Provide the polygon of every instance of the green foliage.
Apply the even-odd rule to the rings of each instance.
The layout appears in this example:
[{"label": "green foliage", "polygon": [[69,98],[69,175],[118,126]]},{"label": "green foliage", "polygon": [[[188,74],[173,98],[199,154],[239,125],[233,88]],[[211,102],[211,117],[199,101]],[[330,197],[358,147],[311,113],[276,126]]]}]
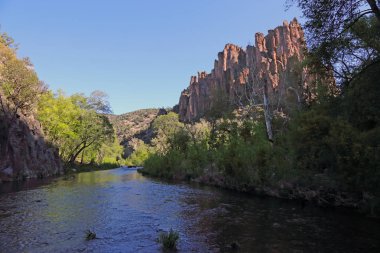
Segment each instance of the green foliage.
[{"label": "green foliage", "polygon": [[[269,170],[265,169],[268,165],[271,146],[267,140],[265,127],[263,123],[256,122],[249,120],[242,121],[230,120],[223,120],[218,122],[214,128],[214,135],[211,135],[211,125],[204,121],[191,125],[182,126],[178,121],[178,118],[171,114],[170,119],[170,125],[179,126],[176,131],[167,132],[164,139],[156,139],[156,148],[161,141],[168,145],[166,150],[156,149],[156,153],[149,156],[144,164],[144,169],[147,173],[168,178],[195,178],[205,173],[205,168],[217,167],[219,172],[237,183],[246,184],[261,184],[269,180],[270,176]],[[167,122],[159,126],[168,127]]]},{"label": "green foliage", "polygon": [[[97,150],[98,161],[104,159],[104,148],[110,145],[114,144],[114,131],[112,126],[107,117],[96,112],[96,108],[94,108],[88,103],[88,99],[82,95],[76,94],[70,97],[65,96],[61,90],[56,96],[50,92],[45,93],[40,99],[37,113],[39,121],[41,122],[48,138],[55,146],[60,147],[60,155],[64,161],[72,163],[76,161],[80,154],[82,154],[82,163],[86,151],[91,156],[92,151]],[[94,161],[95,159],[90,160]]]},{"label": "green foliage", "polygon": [[380,77],[379,67],[375,64],[369,67],[355,78],[349,87],[345,87],[343,95],[330,100],[325,100],[321,103],[313,105],[310,109],[302,111],[297,118],[293,120],[287,134],[286,140],[281,145],[288,150],[292,161],[292,165],[295,170],[309,173],[309,175],[322,174],[330,178],[337,183],[331,187],[357,192],[366,192],[376,196],[380,196],[378,188],[380,181],[380,165],[378,148],[380,144],[379,133],[379,112],[380,106],[377,100],[379,93],[377,83]]},{"label": "green foliage", "polygon": [[345,116],[353,126],[361,130],[368,130],[379,125],[380,121],[380,105],[379,101],[380,93],[379,85],[380,75],[380,63],[377,63],[368,68],[355,78],[350,86],[344,90],[345,94],[342,101],[341,111],[345,112]]},{"label": "green foliage", "polygon": [[374,62],[378,62],[380,55],[380,9],[380,5],[379,1],[371,0],[364,1],[318,0],[313,1],[305,0],[287,0],[291,3],[295,2],[302,11],[306,20],[304,27],[306,31],[307,43],[309,47],[309,61],[311,68],[320,68],[319,74],[334,74],[338,83],[345,85],[349,84],[355,77],[359,73]]},{"label": "green foliage", "polygon": [[113,164],[113,168],[124,164],[123,159],[122,161],[123,146],[119,144],[119,143],[116,137],[114,137],[113,140],[109,140],[101,144],[101,146],[97,145],[91,146],[82,152],[81,156],[81,163],[92,164],[96,163],[98,165],[109,164]]},{"label": "green foliage", "polygon": [[4,38],[1,39],[5,43],[0,43],[0,92],[1,106],[0,110],[10,119],[14,119],[19,111],[25,114],[31,114],[41,93],[43,87],[36,74],[33,70],[29,60],[22,60],[17,58],[15,52],[9,48]]},{"label": "green foliage", "polygon": [[156,135],[156,138],[152,140],[154,146],[157,151],[163,153],[167,152],[171,148],[177,148],[176,145],[179,144],[178,142],[181,137],[176,135],[182,133],[183,133],[184,124],[179,121],[179,115],[173,112],[171,112],[166,115],[162,115],[156,118],[153,122],[152,127]]},{"label": "green foliage", "polygon": [[230,114],[232,106],[230,103],[228,95],[226,92],[220,89],[214,89],[212,92],[212,98],[213,96],[211,107],[205,114],[205,118],[212,123],[221,118],[225,117]]},{"label": "green foliage", "polygon": [[134,166],[143,166],[145,161],[146,160],[147,160],[151,153],[152,152],[150,147],[144,143],[142,141],[137,147],[133,153],[126,159],[125,164],[125,165]]},{"label": "green foliage", "polygon": [[163,247],[166,249],[176,249],[179,238],[179,233],[175,231],[172,229],[168,232],[169,233],[165,232],[161,233],[159,237],[159,242],[162,243]]}]

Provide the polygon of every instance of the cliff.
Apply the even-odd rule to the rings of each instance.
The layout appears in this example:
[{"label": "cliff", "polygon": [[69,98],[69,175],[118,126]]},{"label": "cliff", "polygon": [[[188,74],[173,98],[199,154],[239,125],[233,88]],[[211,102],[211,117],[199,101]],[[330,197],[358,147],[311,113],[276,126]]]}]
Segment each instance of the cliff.
[{"label": "cliff", "polygon": [[213,105],[213,104],[222,91],[231,103],[238,105],[246,103],[261,91],[264,83],[268,86],[269,94],[272,100],[276,97],[278,99],[287,93],[292,93],[298,101],[310,99],[311,97],[310,93],[312,78],[307,75],[307,70],[301,67],[301,63],[304,58],[304,51],[306,48],[304,38],[304,34],[300,25],[296,19],[289,23],[284,21],[283,25],[278,27],[273,30],[269,30],[266,36],[261,33],[255,33],[255,46],[248,46],[245,50],[233,44],[227,44],[222,52],[218,52],[218,57],[214,64],[214,68],[210,73],[202,72],[198,72],[198,76],[192,76],[189,87],[181,93],[178,112],[182,121],[193,121],[198,119],[203,116]]},{"label": "cliff", "polygon": [[15,119],[10,120],[0,113],[0,126],[1,130],[0,139],[0,182],[5,181],[22,180],[28,178],[39,178],[63,173],[63,168],[58,153],[58,149],[50,146],[45,142],[40,124],[32,115],[28,116],[25,116],[19,113]]}]

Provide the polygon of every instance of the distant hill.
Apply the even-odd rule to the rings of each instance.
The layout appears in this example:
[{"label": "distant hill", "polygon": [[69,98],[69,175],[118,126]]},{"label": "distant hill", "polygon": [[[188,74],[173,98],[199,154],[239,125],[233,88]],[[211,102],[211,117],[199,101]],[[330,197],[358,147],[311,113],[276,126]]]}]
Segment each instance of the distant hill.
[{"label": "distant hill", "polygon": [[163,109],[151,108],[149,109],[142,109],[127,113],[119,115],[108,115],[108,117],[115,129],[117,137],[121,145],[123,145],[125,149],[125,156],[127,157],[133,150],[133,139],[137,139],[141,140],[146,143],[150,143],[151,139],[155,136],[151,128],[151,124],[157,116],[167,114],[167,110]]}]

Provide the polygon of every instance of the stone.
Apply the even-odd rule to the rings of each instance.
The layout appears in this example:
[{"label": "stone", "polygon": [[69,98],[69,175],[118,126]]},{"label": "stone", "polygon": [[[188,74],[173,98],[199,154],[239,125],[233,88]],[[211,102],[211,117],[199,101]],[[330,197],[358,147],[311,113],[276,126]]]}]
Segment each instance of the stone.
[{"label": "stone", "polygon": [[63,173],[63,169],[57,148],[50,145],[46,142],[39,122],[31,115],[26,116],[20,113],[19,113],[17,118],[10,121],[0,115],[0,119],[6,124],[8,133],[5,140],[2,140],[0,144],[0,181],[8,181],[21,180],[29,178],[38,178],[61,174]]}]

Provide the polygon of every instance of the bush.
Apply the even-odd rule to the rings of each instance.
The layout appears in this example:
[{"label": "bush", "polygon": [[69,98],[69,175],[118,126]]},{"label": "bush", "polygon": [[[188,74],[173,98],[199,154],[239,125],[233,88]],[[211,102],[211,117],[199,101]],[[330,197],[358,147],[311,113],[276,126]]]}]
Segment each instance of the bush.
[{"label": "bush", "polygon": [[175,231],[172,229],[168,232],[169,233],[165,232],[161,233],[159,238],[159,242],[162,244],[165,249],[176,249],[179,238],[179,233]]},{"label": "bush", "polygon": [[139,144],[134,152],[126,159],[125,163],[126,165],[135,166],[143,166],[146,160],[148,159],[152,152],[148,146],[146,144],[142,143],[140,144]]}]

